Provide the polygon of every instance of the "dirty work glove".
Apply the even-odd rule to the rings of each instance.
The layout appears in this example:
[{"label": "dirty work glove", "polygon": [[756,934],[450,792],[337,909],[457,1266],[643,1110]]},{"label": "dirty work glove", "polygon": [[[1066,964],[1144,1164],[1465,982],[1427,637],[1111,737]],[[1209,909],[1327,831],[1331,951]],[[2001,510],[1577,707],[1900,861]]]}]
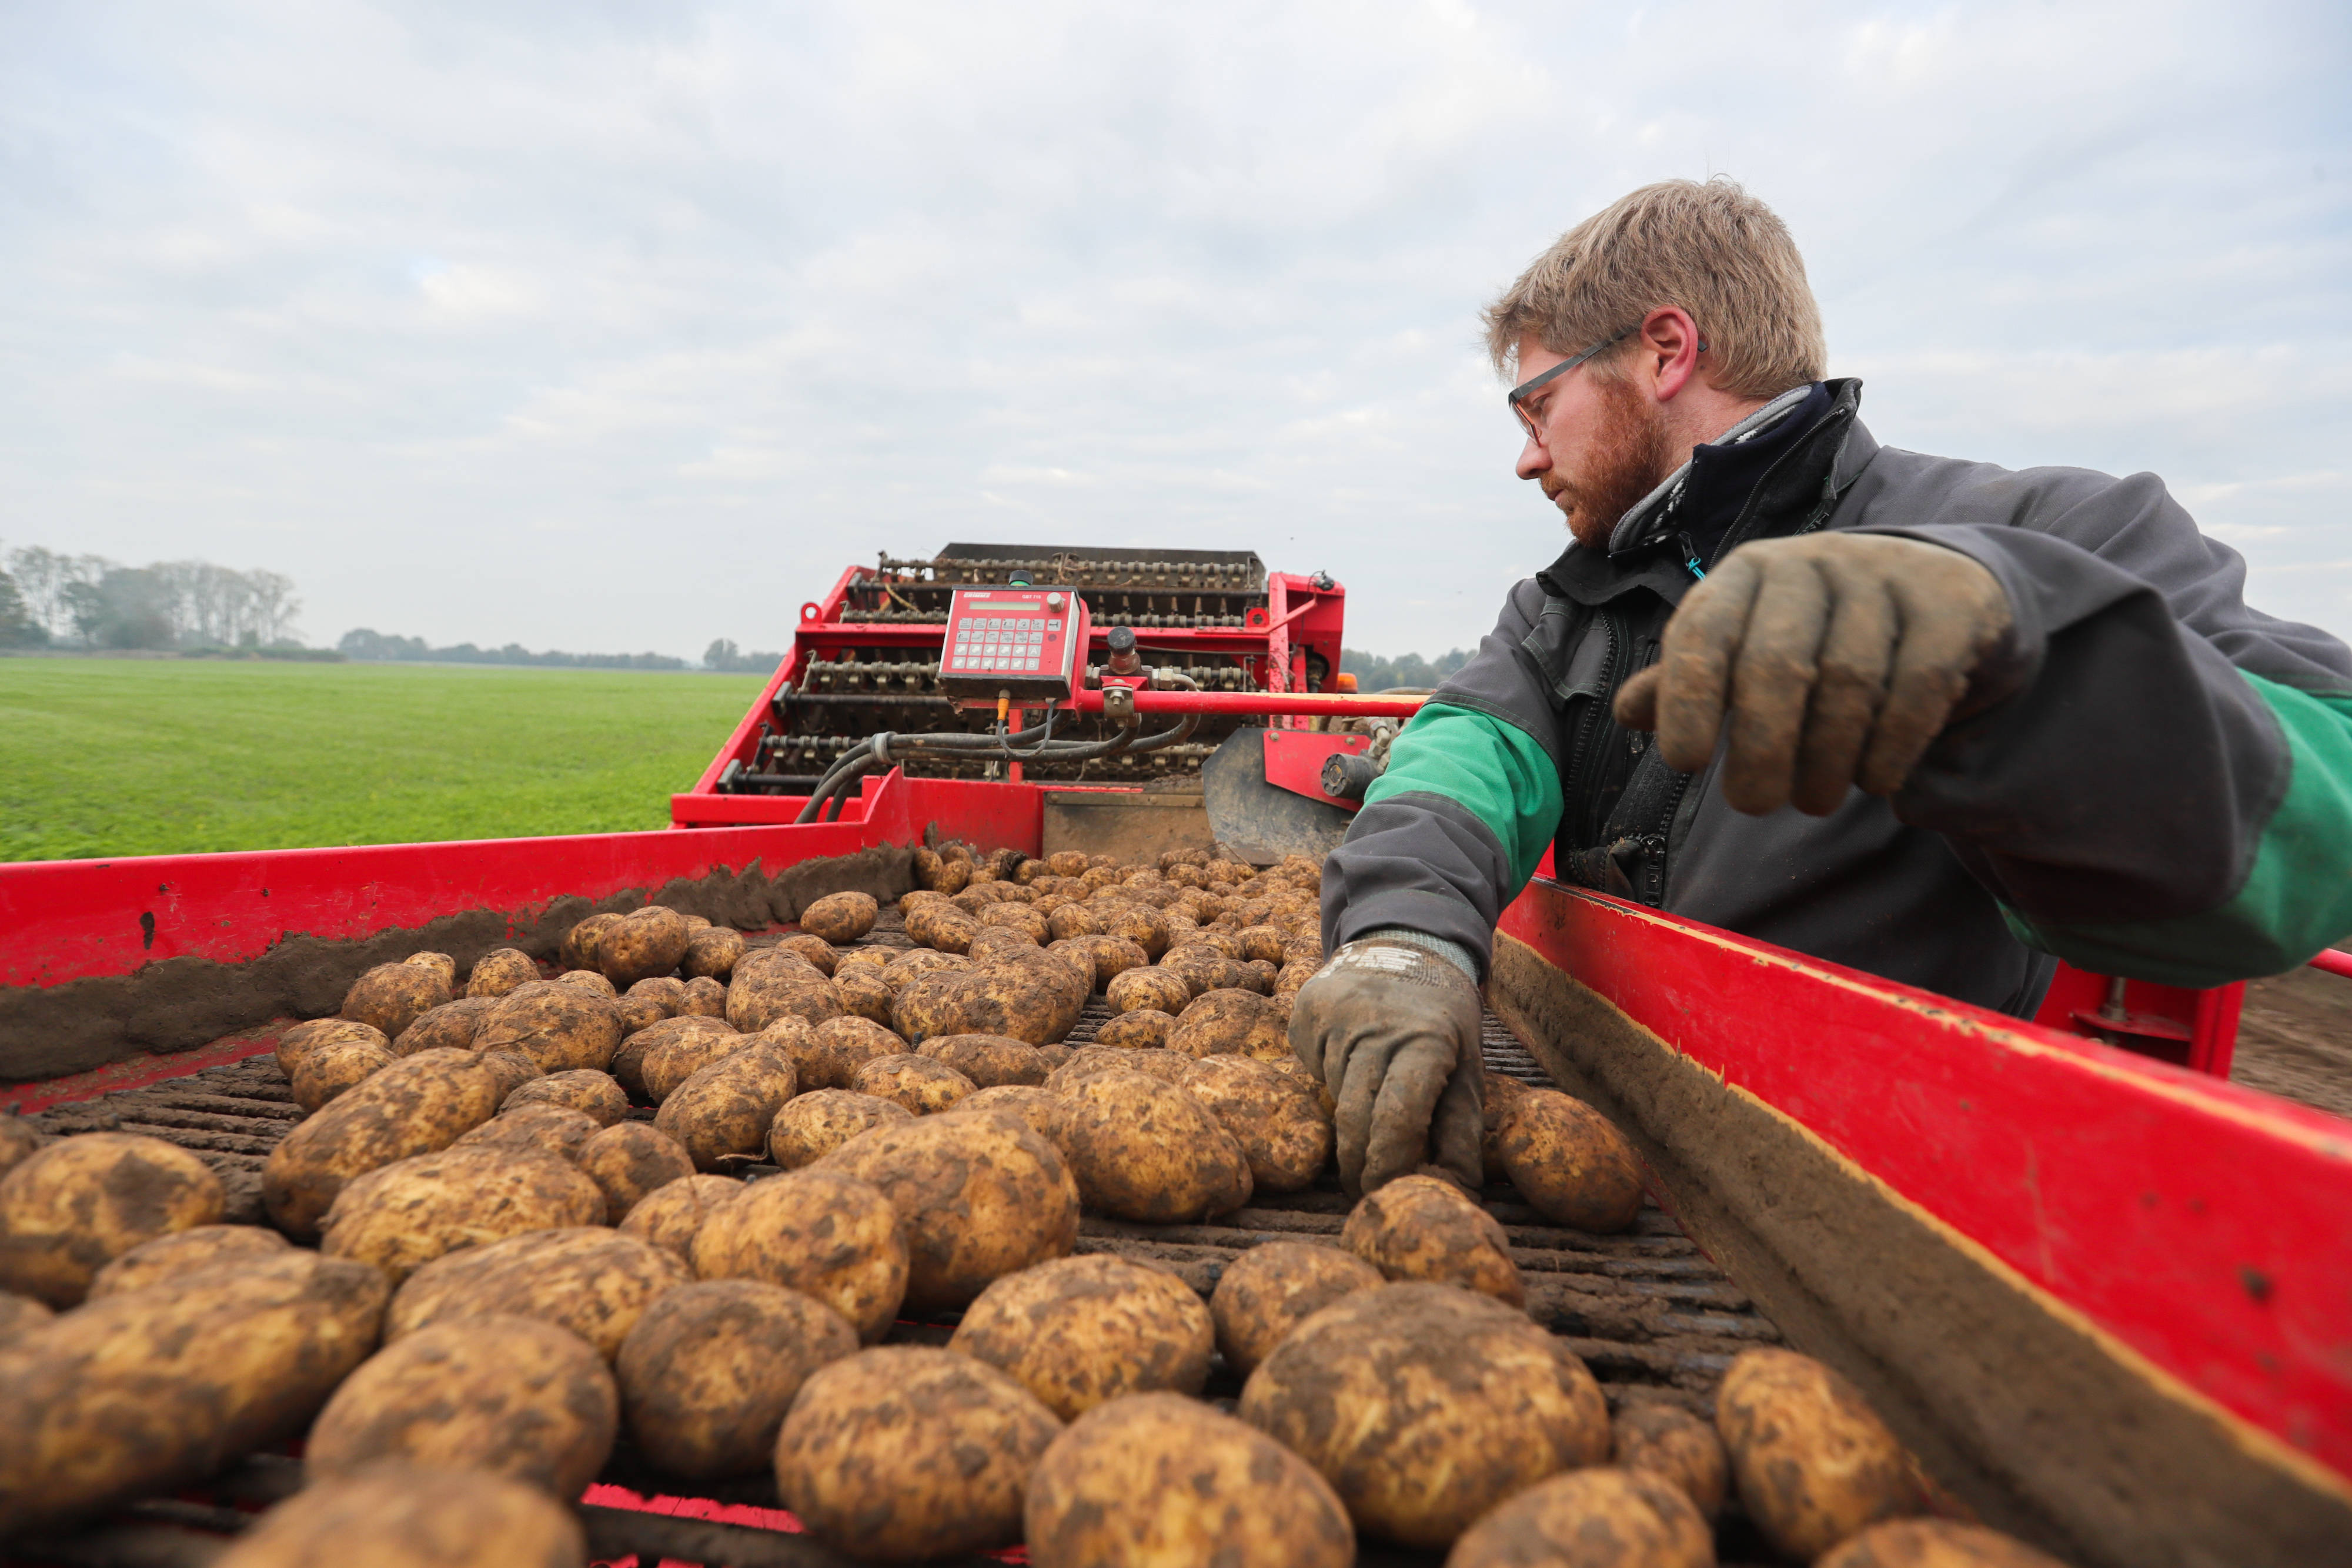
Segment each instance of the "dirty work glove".
[{"label": "dirty work glove", "polygon": [[1994,574],[1959,551],[1893,536],[1829,533],[1754,542],[1738,549],[1687,595],[1666,628],[1661,662],[1626,683],[1616,698],[1615,716],[1629,728],[1656,730],[1663,758],[1677,771],[1696,772],[1712,759],[1727,717],[1729,739],[1721,774],[1724,798],[1741,812],[1761,816],[1790,803],[1816,817],[1836,810],[1852,785],[1879,796],[1899,790],[1932,740],[1953,720],[1991,706],[2021,685],[2023,668],[2011,653],[2012,608]]},{"label": "dirty work glove", "polygon": [[1337,1151],[1342,1184],[1352,1197],[1433,1166],[1475,1193],[1481,1187],[1483,1064],[1479,1045],[1481,1005],[1477,986],[1460,967],[1426,948],[1377,936],[1343,945],[1297,994],[1287,1037],[1295,1055],[1327,1083],[1336,1102]]}]

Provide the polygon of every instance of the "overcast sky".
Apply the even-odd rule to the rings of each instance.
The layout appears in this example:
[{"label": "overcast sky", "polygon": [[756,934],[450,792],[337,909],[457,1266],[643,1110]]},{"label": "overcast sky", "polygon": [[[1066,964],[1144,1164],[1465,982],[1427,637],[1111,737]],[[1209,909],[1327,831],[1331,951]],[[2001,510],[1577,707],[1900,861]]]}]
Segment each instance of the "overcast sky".
[{"label": "overcast sky", "polygon": [[1632,186],[1727,172],[1778,207],[1802,246],[1827,322],[1832,372],[1864,377],[1864,418],[1885,444],[2018,465],[2059,463],[2161,474],[2211,532],[2250,557],[2258,607],[2352,631],[2352,6],[2318,5],[1931,5],[1319,4],[724,5],[614,0],[104,4],[0,0],[0,539],[139,561],[193,556],[295,577],[311,642],[362,625],[432,639],[697,655],[715,635],[771,648],[845,565],[965,539],[1258,549],[1278,570],[1329,570],[1349,586],[1349,644],[1432,654],[1484,632],[1507,586],[1562,547],[1559,515],[1509,473],[1518,441],[1476,340],[1476,310],[1559,231]]}]

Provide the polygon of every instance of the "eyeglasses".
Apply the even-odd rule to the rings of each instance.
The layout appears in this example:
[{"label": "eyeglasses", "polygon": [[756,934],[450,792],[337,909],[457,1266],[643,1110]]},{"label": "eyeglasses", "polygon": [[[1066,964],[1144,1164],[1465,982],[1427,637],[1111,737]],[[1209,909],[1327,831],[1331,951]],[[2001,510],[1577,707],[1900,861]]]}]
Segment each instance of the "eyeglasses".
[{"label": "eyeglasses", "polygon": [[1507,403],[1517,418],[1529,440],[1540,443],[1542,438],[1536,418],[1528,406],[1528,400],[1543,387],[1589,360],[1612,347],[1632,334],[1639,327],[1637,323],[1594,345],[1514,388],[1507,395]]}]

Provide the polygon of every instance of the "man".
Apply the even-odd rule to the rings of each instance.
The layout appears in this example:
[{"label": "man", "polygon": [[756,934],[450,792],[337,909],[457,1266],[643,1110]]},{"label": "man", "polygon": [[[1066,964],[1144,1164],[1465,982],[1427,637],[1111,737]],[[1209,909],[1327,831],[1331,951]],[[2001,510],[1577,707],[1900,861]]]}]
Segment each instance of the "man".
[{"label": "man", "polygon": [[1497,918],[1550,844],[1560,878],[2021,1017],[2035,1009],[2060,956],[2095,970],[2203,988],[2294,967],[2352,925],[2352,657],[2334,637],[2246,608],[2240,557],[2205,538],[2157,479],[2052,468],[2020,472],[1881,447],[1858,420],[1859,382],[1826,379],[1821,320],[1792,240],[1768,207],[1721,180],[1646,186],[1570,231],[1486,310],[1487,342],[1526,437],[1517,467],[1564,511],[1572,542],[1550,568],[1511,589],[1496,629],[1404,731],[1324,878],[1325,967],[1298,994],[1290,1040],[1337,1096],[1342,1177],[1359,1191],[1431,1165],[1477,1186],[1480,1127],[1479,996]]}]

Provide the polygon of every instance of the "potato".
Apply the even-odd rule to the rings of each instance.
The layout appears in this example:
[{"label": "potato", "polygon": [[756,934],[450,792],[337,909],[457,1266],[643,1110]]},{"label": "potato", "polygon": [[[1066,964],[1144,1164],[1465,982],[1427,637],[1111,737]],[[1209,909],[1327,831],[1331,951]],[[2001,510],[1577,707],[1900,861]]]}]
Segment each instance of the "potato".
[{"label": "potato", "polygon": [[363,1040],[346,1040],[322,1045],[304,1053],[290,1080],[294,1101],[306,1113],[315,1113],[334,1098],[399,1059],[389,1047]]},{"label": "potato", "polygon": [[1055,942],[1048,950],[1065,955],[1091,967],[1093,991],[1103,991],[1115,977],[1129,969],[1147,967],[1150,961],[1144,949],[1129,939],[1108,935],[1076,936]]},{"label": "potato", "polygon": [[1089,910],[1095,912],[1103,934],[1128,941],[1146,954],[1147,962],[1155,962],[1167,950],[1171,935],[1165,915],[1149,904],[1123,897],[1106,904],[1099,899],[1089,902]]},{"label": "potato", "polygon": [[593,1346],[554,1322],[516,1315],[485,1313],[421,1328],[387,1344],[337,1388],[310,1430],[304,1452],[305,1469],[315,1479],[347,1476],[374,1462],[395,1459],[443,1469],[496,1476],[538,1487],[569,1504],[602,1469],[618,1431],[618,1395],[612,1375]]},{"label": "potato", "polygon": [[1166,1012],[1152,1008],[1139,1008],[1115,1016],[1097,1028],[1094,1043],[1099,1046],[1135,1050],[1163,1049],[1177,1020]]},{"label": "potato", "polygon": [[976,1089],[973,1082],[944,1062],[922,1054],[902,1053],[875,1059],[859,1069],[851,1085],[852,1091],[896,1103],[918,1116],[948,1110]]},{"label": "potato", "polygon": [[1307,1189],[1329,1159],[1334,1142],[1334,1128],[1322,1115],[1312,1083],[1303,1073],[1294,1075],[1276,1064],[1240,1056],[1221,1055],[1188,1061],[1181,1086],[1203,1103],[1241,1147],[1256,1191],[1286,1193]]},{"label": "potato", "polygon": [[997,1280],[968,1307],[948,1347],[987,1363],[1010,1375],[1066,1421],[1122,1395],[1163,1391],[1196,1396],[1204,1385],[1215,1343],[1210,1312],[1184,1281],[1163,1270],[1107,1254],[1061,1258]]},{"label": "potato", "polygon": [[579,1521],[570,1510],[531,1487],[499,1477],[388,1461],[377,1461],[346,1476],[315,1482],[263,1515],[215,1560],[218,1568],[309,1568],[328,1561],[344,1568],[572,1568],[586,1563],[587,1548]]},{"label": "potato", "polygon": [[1496,1134],[1496,1147],[1503,1169],[1526,1202],[1547,1218],[1580,1230],[1605,1233],[1623,1230],[1633,1223],[1643,1204],[1642,1167],[1629,1141],[1603,1116],[1586,1103],[1554,1090],[1533,1090],[1510,1107]]},{"label": "potato", "polygon": [[1160,959],[1157,967],[1183,977],[1195,998],[1218,988],[1243,988],[1255,992],[1271,984],[1259,974],[1211,944],[1194,936],[1174,945]]},{"label": "potato", "polygon": [[1063,1144],[1085,1207],[1114,1218],[1144,1223],[1192,1223],[1239,1208],[1254,1191],[1250,1168],[1240,1146],[1202,1103],[1181,1089],[1135,1071],[1108,1071],[1077,1080],[1064,1092]]},{"label": "potato", "polygon": [[220,1179],[196,1155],[159,1139],[137,1134],[96,1133],[58,1140],[17,1164],[0,1178],[0,1289],[34,1297],[59,1310],[80,1302],[101,1267],[156,1237],[220,1221],[226,1204]]},{"label": "potato", "polygon": [[1100,934],[1100,923],[1087,906],[1077,904],[1065,904],[1051,911],[1046,919],[1048,936],[1056,941],[1080,936],[1091,936]]},{"label": "potato", "polygon": [[291,1249],[243,1269],[211,1270],[183,1276],[163,1289],[120,1291],[60,1316],[0,1354],[0,1539],[70,1521],[134,1499],[170,1492],[214,1475],[229,1458],[297,1437],[334,1388],[375,1348],[388,1286],[373,1268]]},{"label": "potato", "polygon": [[1156,966],[1125,970],[1108,983],[1104,994],[1112,1011],[1117,1014],[1141,1009],[1155,1010],[1172,1017],[1179,1016],[1193,1000],[1193,989],[1184,977]]},{"label": "potato", "polygon": [[912,1345],[874,1348],[820,1368],[809,1375],[782,1422],[773,1456],[780,1499],[821,1539],[859,1557],[901,1563],[997,1547],[1019,1538],[1024,1485],[1033,1467],[1060,1431],[1060,1422],[1018,1384],[982,1362],[941,1349]]},{"label": "potato", "polygon": [[402,964],[384,964],[370,968],[349,988],[340,1012],[344,1019],[369,1024],[388,1038],[395,1038],[426,1011],[451,999],[450,987],[435,968]]},{"label": "potato", "polygon": [[1237,935],[1213,928],[1203,928],[1199,930],[1189,939],[1190,945],[1209,946],[1227,958],[1237,960],[1243,959],[1243,946]]},{"label": "potato", "polygon": [[537,1065],[520,1054],[509,1051],[481,1052],[477,1060],[494,1075],[500,1105],[519,1088],[543,1076]]},{"label": "potato", "polygon": [[1681,1491],[1664,1479],[1637,1471],[1601,1467],[1555,1475],[1516,1495],[1481,1518],[1463,1534],[1446,1559],[1447,1568],[1519,1568],[1528,1563],[1562,1564],[1566,1568],[1716,1568],[1714,1544],[1707,1524]]},{"label": "potato", "polygon": [[688,979],[685,984],[677,1010],[678,1016],[699,1016],[723,1019],[728,989],[720,981],[705,977]]},{"label": "potato", "polygon": [[709,1480],[753,1473],[772,1463],[777,1431],[795,1395],[811,1372],[856,1352],[858,1336],[838,1312],[799,1291],[749,1279],[723,1279],[688,1284],[666,1293],[643,1314],[624,1341],[614,1366],[627,1427],[638,1449],[659,1470],[686,1479]]},{"label": "potato", "polygon": [[472,1046],[479,1051],[509,1051],[527,1058],[546,1073],[580,1069],[607,1070],[623,1038],[621,1015],[616,1003],[578,988],[540,982],[520,987],[507,995],[478,1029]]},{"label": "potato", "polygon": [[963,1306],[996,1278],[1072,1250],[1078,1230],[1079,1197],[1057,1147],[1004,1113],[922,1118],[879,1126],[848,1141],[809,1168],[855,1176],[878,1188],[902,1218],[910,1255],[906,1307],[919,1313]]},{"label": "potato", "polygon": [[671,975],[684,959],[693,931],[681,915],[664,906],[650,904],[628,913],[620,922],[603,930],[596,938],[594,966],[624,990],[641,979]]},{"label": "potato", "polygon": [[457,967],[454,957],[446,953],[426,951],[411,954],[403,961],[411,965],[428,968],[440,975],[445,986],[455,991]]},{"label": "potato", "polygon": [[620,1019],[625,1040],[637,1032],[671,1016],[659,1000],[651,997],[620,997],[614,1003],[615,1010]]},{"label": "potato", "polygon": [[1425,1550],[1442,1550],[1492,1505],[1558,1470],[1605,1462],[1611,1443],[1604,1396],[1580,1360],[1561,1342],[1514,1310],[1481,1294],[1447,1284],[1391,1284],[1348,1295],[1304,1321],[1266,1355],[1244,1385],[1238,1414],[1314,1466],[1339,1491],[1359,1531]]},{"label": "potato", "polygon": [[761,1037],[740,1034],[720,1019],[697,1016],[668,1019],[646,1030],[629,1043],[646,1042],[634,1055],[635,1076],[645,1097],[657,1104],[667,1100],[684,1082],[704,1068],[744,1050]]},{"label": "potato", "polygon": [[1040,944],[1026,931],[1004,923],[992,924],[984,923],[980,930],[971,939],[966,953],[975,963],[983,964],[997,958],[1040,947]]},{"label": "potato", "polygon": [[501,1103],[500,1111],[509,1112],[527,1104],[552,1104],[577,1110],[590,1116],[599,1127],[610,1127],[625,1117],[629,1108],[628,1095],[611,1074],[585,1069],[569,1071],[536,1078],[509,1092]]},{"label": "potato", "polygon": [[1024,936],[1033,944],[1041,945],[1052,936],[1049,918],[1029,904],[1016,902],[999,902],[982,910],[976,918],[983,933],[992,927],[1002,927]]},{"label": "potato", "polygon": [[1165,1040],[1168,1049],[1188,1056],[1202,1057],[1227,1053],[1266,1060],[1286,1059],[1293,1056],[1287,1040],[1287,1020],[1268,998],[1247,989],[1227,988],[1209,990],[1184,1008]]},{"label": "potato", "polygon": [[620,993],[602,973],[591,968],[567,969],[555,977],[555,983],[585,989],[611,999],[619,999]]},{"label": "potato", "polygon": [[773,1040],[762,1039],[696,1071],[664,1099],[654,1124],[683,1145],[699,1171],[714,1171],[733,1156],[759,1157],[764,1151],[768,1130],[778,1110],[797,1092],[794,1070],[787,1048]]},{"label": "potato", "polygon": [[927,947],[916,947],[897,955],[884,965],[880,976],[895,994],[914,980],[930,973],[968,970],[972,965],[964,955],[937,951]]},{"label": "potato", "polygon": [[694,1236],[714,1213],[745,1195],[748,1189],[740,1179],[713,1175],[694,1175],[664,1185],[636,1203],[619,1227],[619,1232],[663,1248],[682,1260],[688,1258]]},{"label": "potato", "polygon": [[1923,1511],[1925,1501],[1910,1456],[1846,1379],[1818,1361],[1787,1350],[1759,1347],[1740,1353],[1726,1374],[1717,1396],[1716,1421],[1743,1505],[1766,1540],[1784,1554],[1811,1561],[1874,1522]]},{"label": "potato", "polygon": [[607,912],[591,915],[573,925],[562,939],[559,948],[559,962],[567,969],[597,969],[596,945],[604,932],[619,924],[624,916],[617,913]]},{"label": "potato", "polygon": [[2064,1568],[2060,1562],[2009,1536],[1981,1526],[1938,1519],[1899,1520],[1870,1526],[1817,1561],[1817,1568]]},{"label": "potato", "polygon": [[[749,1040],[722,1019],[693,1016],[660,1019],[626,1036],[611,1061],[607,1071],[628,1094],[649,1101],[654,1098],[645,1076],[645,1061],[656,1051],[676,1048],[679,1061],[694,1063],[677,1081],[725,1052],[718,1042]],[[685,1041],[702,1042],[689,1048]]]},{"label": "potato", "polygon": [[831,943],[814,934],[800,932],[782,936],[770,945],[772,951],[791,954],[803,958],[824,976],[835,977],[845,954]]},{"label": "potato", "polygon": [[1067,1061],[1049,1073],[1044,1088],[1059,1096],[1085,1079],[1108,1071],[1135,1071],[1181,1088],[1190,1072],[1192,1060],[1161,1051],[1088,1046],[1078,1049]]},{"label": "potato", "polygon": [[923,1042],[919,1054],[951,1068],[977,1088],[1013,1085],[1041,1086],[1049,1071],[1039,1048],[1011,1037],[976,1033],[935,1037]]},{"label": "potato", "polygon": [[640,979],[628,986],[625,995],[648,998],[659,1004],[667,1016],[675,1017],[682,1010],[686,982],[675,977],[660,976]]},{"label": "potato", "polygon": [[770,1126],[767,1147],[771,1162],[789,1172],[807,1166],[859,1134],[882,1124],[909,1120],[913,1113],[901,1104],[869,1094],[831,1088],[801,1093],[780,1109]]},{"label": "potato", "polygon": [[803,909],[797,921],[802,931],[838,946],[858,940],[873,929],[878,915],[878,903],[873,896],[858,891],[845,891],[821,897]]},{"label": "potato", "polygon": [[477,960],[470,971],[465,994],[467,998],[503,997],[520,986],[541,978],[538,966],[528,955],[513,946],[491,949]]},{"label": "potato", "polygon": [[1342,1297],[1383,1284],[1380,1271],[1350,1253],[1316,1243],[1276,1241],[1253,1247],[1226,1266],[1211,1297],[1210,1307],[1219,1350],[1235,1373],[1245,1378],[1299,1322]]},{"label": "potato", "polygon": [[1483,1178],[1492,1184],[1508,1179],[1501,1160],[1498,1141],[1499,1131],[1507,1115],[1532,1090],[1528,1084],[1508,1075],[1490,1071],[1486,1076],[1482,1105],[1484,1127],[1481,1148]]},{"label": "potato", "polygon": [[963,954],[982,928],[976,918],[945,903],[919,904],[907,913],[905,928],[909,938],[927,948],[950,954]]},{"label": "potato", "polygon": [[959,1103],[949,1114],[993,1113],[1011,1114],[1060,1149],[1061,1096],[1044,1088],[1010,1084],[981,1089]]},{"label": "potato", "polygon": [[877,1340],[890,1328],[905,1298],[911,1255],[899,1213],[875,1186],[836,1170],[813,1167],[751,1183],[744,1197],[715,1215],[697,1233],[688,1255],[696,1274],[704,1279],[749,1279],[801,1291],[838,1312],[867,1343]]},{"label": "potato", "polygon": [[933,1035],[987,1033],[1007,1036],[1034,1045],[1061,1040],[1077,1021],[1088,997],[1089,980],[1082,967],[1037,948],[1003,955],[944,979],[925,978],[902,989],[894,1010],[894,1028],[916,1047]]},{"label": "potato", "polygon": [[275,1061],[290,1082],[296,1071],[310,1056],[331,1046],[351,1043],[364,1043],[385,1048],[392,1043],[385,1034],[373,1025],[338,1019],[321,1019],[291,1026],[280,1037],[275,1050]]},{"label": "potato", "polygon": [[1412,1176],[1399,1178],[1365,1196],[1351,1211],[1341,1231],[1340,1242],[1392,1281],[1428,1281],[1465,1286],[1517,1307],[1525,1304],[1525,1288],[1500,1223],[1454,1182],[1440,1176]]},{"label": "potato", "polygon": [[782,1019],[796,1019],[814,1026],[842,1017],[845,1011],[832,981],[802,958],[770,948],[739,962],[729,989],[726,1020],[743,1033],[756,1033]]},{"label": "potato", "polygon": [[1613,1463],[1625,1469],[1650,1474],[1676,1486],[1691,1501],[1704,1519],[1712,1521],[1720,1511],[1728,1489],[1728,1460],[1722,1443],[1711,1424],[1680,1406],[1657,1399],[1622,1405],[1612,1418]]},{"label": "potato", "polygon": [[692,1276],[676,1254],[639,1238],[596,1226],[538,1229],[446,1256],[419,1270],[394,1295],[383,1327],[388,1343],[433,1326],[494,1314],[509,1314],[550,1322],[579,1336],[609,1360],[648,1303]]},{"label": "potato", "polygon": [[1088,1412],[1053,1441],[1027,1480],[1024,1514],[1025,1541],[1034,1568],[1096,1568],[1099,1565],[1281,1563],[1292,1568],[1349,1568],[1355,1561],[1355,1533],[1337,1495],[1312,1468],[1252,1427],[1197,1401],[1169,1394],[1147,1394],[1113,1400]]},{"label": "potato", "polygon": [[208,1224],[162,1235],[132,1248],[100,1269],[92,1280],[85,1300],[94,1301],[121,1292],[145,1289],[186,1274],[209,1269],[238,1266],[284,1254],[289,1247],[285,1239],[274,1230],[253,1225]]},{"label": "potato", "polygon": [[455,1147],[397,1161],[356,1176],[344,1186],[324,1218],[320,1249],[324,1254],[373,1263],[395,1282],[446,1253],[551,1227],[599,1225],[606,1218],[603,1194],[594,1182],[558,1155],[504,1147]]},{"label": "potato", "polygon": [[908,1052],[908,1045],[899,1035],[866,1019],[845,1017],[830,1020],[811,1030],[805,1044],[793,1052],[802,1088],[851,1089],[860,1070],[871,1061]]},{"label": "potato", "polygon": [[1285,960],[1284,939],[1280,929],[1271,925],[1255,925],[1244,928],[1238,935],[1241,950],[1240,956],[1246,960],[1263,960],[1279,965]]},{"label": "potato", "polygon": [[846,1013],[887,1027],[891,1018],[894,993],[881,977],[877,967],[865,966],[854,967],[845,966],[835,979],[836,995]]},{"label": "potato", "polygon": [[462,1135],[451,1149],[492,1148],[520,1154],[543,1153],[572,1163],[580,1149],[600,1128],[594,1119],[571,1107],[549,1103],[523,1104],[503,1110],[489,1121]]},{"label": "potato", "polygon": [[644,1198],[662,1186],[694,1175],[692,1161],[681,1145],[648,1123],[624,1120],[597,1132],[582,1145],[574,1155],[574,1163],[598,1187],[604,1198],[606,1223],[619,1225]]},{"label": "potato", "polygon": [[740,933],[726,927],[714,925],[691,932],[680,967],[688,977],[709,977],[724,982],[747,949],[746,941]]},{"label": "potato", "polygon": [[54,1321],[56,1314],[47,1306],[32,1297],[0,1291],[0,1347],[5,1347]]},{"label": "potato", "polygon": [[[460,998],[424,1013],[390,1044],[394,1056],[406,1057],[425,1050],[445,1048],[473,1050],[476,1032],[497,1005],[498,998]],[[345,1025],[354,1030],[366,1026]]]}]

